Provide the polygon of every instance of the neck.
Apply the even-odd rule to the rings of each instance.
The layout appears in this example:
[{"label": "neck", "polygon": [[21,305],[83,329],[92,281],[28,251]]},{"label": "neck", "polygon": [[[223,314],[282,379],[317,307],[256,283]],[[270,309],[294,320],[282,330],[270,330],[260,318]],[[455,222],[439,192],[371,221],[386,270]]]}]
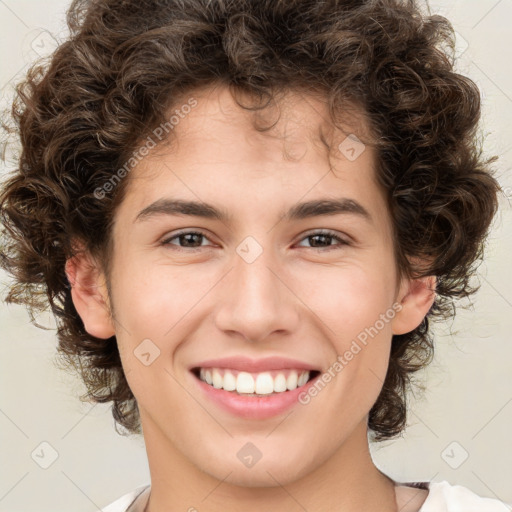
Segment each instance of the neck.
[{"label": "neck", "polygon": [[317,512],[328,510],[343,512],[359,512],[363,510],[378,510],[382,512],[396,512],[395,482],[380,471],[373,463],[369,450],[366,429],[366,422],[362,422],[330,458],[318,461],[317,466],[304,476],[285,485],[280,484],[279,480],[269,469],[269,485],[264,487],[251,487],[236,485],[230,482],[231,473],[220,479],[204,472],[190,462],[168,438],[150,421],[146,418],[143,425],[151,477],[151,492],[146,512],[162,512],[172,510],[207,510],[211,512],[234,512],[240,510],[247,512],[258,512],[262,509]]}]

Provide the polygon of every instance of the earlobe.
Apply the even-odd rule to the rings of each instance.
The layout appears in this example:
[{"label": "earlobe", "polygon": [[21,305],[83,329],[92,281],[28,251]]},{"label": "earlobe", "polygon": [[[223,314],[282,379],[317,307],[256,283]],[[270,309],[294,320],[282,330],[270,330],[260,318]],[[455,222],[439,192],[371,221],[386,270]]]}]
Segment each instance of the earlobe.
[{"label": "earlobe", "polygon": [[65,270],[69,282],[71,286],[71,292],[73,303],[84,324],[86,331],[93,336],[104,339],[112,337],[115,333],[111,316],[110,308],[104,274],[89,253],[83,249],[74,256],[66,261]]},{"label": "earlobe", "polygon": [[398,298],[400,305],[400,310],[395,316],[392,322],[392,330],[393,334],[405,334],[412,331],[419,326],[429,311],[433,304],[435,299],[436,279],[434,275],[416,279],[407,279],[401,288]]}]

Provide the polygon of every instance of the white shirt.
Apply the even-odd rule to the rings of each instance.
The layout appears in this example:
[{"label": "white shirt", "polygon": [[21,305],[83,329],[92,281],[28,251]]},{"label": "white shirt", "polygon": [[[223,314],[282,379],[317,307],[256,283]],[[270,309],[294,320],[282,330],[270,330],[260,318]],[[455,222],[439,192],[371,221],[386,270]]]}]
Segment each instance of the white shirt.
[{"label": "white shirt", "polygon": [[[498,500],[479,496],[463,486],[450,484],[446,481],[439,482],[400,483],[412,487],[422,487],[430,491],[419,512],[511,512],[511,505],[508,505]],[[146,485],[137,488],[129,493],[124,495],[100,511],[102,512],[143,512],[145,507],[148,502],[150,490],[150,485]]]}]

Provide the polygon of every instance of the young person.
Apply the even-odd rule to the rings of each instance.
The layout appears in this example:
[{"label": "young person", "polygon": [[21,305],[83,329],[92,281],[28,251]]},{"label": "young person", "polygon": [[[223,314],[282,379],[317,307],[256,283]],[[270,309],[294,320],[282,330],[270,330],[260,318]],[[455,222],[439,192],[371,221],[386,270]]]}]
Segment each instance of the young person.
[{"label": "young person", "polygon": [[453,45],[452,29],[446,18],[425,15],[414,1],[179,0],[167,1],[100,0],[74,2],[68,13],[71,37],[56,50],[48,69],[34,68],[20,88],[14,114],[23,146],[19,168],[4,186],[0,201],[6,244],[1,263],[16,279],[7,298],[37,309],[46,297],[58,321],[59,350],[79,369],[93,399],[111,403],[115,421],[129,432],[144,434],[152,484],[132,491],[104,509],[109,512],[302,510],[437,512],[444,510],[506,511],[507,505],[445,482],[396,482],[378,469],[370,457],[368,441],[390,439],[401,433],[406,425],[406,396],[412,374],[429,363],[434,349],[428,321],[450,315],[453,299],[471,295],[470,282],[496,209],[498,185],[491,173],[492,160],[482,160],[474,133],[480,115],[479,91],[472,81],[456,73],[443,44]]}]

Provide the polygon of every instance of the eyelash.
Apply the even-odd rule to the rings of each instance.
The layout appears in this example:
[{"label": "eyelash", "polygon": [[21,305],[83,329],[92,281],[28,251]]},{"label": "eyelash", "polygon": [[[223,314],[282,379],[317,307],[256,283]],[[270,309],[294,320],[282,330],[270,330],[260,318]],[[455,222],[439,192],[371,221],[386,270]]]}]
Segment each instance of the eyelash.
[{"label": "eyelash", "polygon": [[[332,250],[338,247],[350,245],[348,241],[342,238],[334,232],[329,230],[319,230],[307,234],[301,239],[298,241],[300,242],[306,239],[316,236],[327,236],[339,242],[338,245],[323,247],[310,247],[319,252],[324,252]],[[179,247],[178,245],[169,243],[173,240],[181,236],[192,235],[199,235],[209,240],[205,233],[198,231],[183,231],[165,239],[161,243],[162,246],[172,247],[172,250],[176,250],[184,252],[195,252],[200,251],[203,247],[191,247],[187,248]]]}]

